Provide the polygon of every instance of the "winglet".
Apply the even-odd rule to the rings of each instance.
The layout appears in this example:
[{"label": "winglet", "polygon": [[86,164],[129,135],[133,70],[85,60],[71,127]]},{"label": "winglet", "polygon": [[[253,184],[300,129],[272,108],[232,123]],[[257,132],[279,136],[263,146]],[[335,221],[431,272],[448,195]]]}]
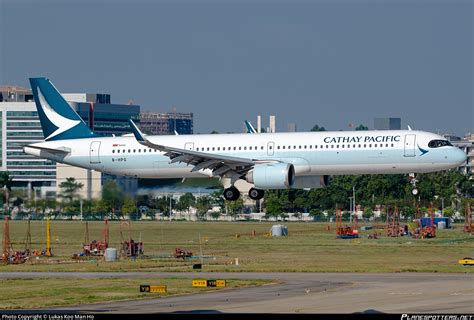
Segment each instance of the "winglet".
[{"label": "winglet", "polygon": [[133,133],[136,139],[139,143],[144,143],[146,142],[146,138],[145,137],[138,127],[136,125],[131,119],[129,119],[129,123],[131,127]]},{"label": "winglet", "polygon": [[409,131],[412,131],[412,129],[409,125],[407,126]]}]

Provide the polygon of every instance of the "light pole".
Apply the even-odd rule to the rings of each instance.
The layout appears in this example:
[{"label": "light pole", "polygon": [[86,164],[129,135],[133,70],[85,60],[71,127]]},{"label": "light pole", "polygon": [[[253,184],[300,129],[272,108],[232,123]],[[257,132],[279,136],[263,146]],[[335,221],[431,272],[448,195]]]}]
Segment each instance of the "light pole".
[{"label": "light pole", "polygon": [[[350,211],[352,211],[353,205],[353,197],[349,197],[350,201]],[[350,222],[352,222],[352,216],[350,213]]]}]

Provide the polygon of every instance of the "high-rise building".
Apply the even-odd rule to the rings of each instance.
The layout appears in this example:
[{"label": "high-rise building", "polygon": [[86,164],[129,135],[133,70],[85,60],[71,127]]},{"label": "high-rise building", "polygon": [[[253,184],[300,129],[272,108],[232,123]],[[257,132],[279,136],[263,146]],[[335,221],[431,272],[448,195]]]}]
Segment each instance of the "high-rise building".
[{"label": "high-rise building", "polygon": [[0,128],[1,132],[0,151],[0,170],[9,172],[13,180],[13,187],[40,186],[45,190],[54,191],[56,180],[56,163],[46,159],[41,159],[28,155],[23,152],[23,146],[34,143],[39,142],[43,140],[43,134],[31,91],[27,88],[15,86],[5,86],[0,88]]},{"label": "high-rise building", "polygon": [[154,135],[165,135],[174,134],[176,130],[177,134],[193,134],[193,113],[178,113],[174,112],[168,113],[148,112],[140,112],[140,121],[139,125],[142,131],[147,134]]},{"label": "high-rise building", "polygon": [[377,130],[400,130],[401,128],[401,118],[375,118],[374,121],[374,129]]},{"label": "high-rise building", "polygon": [[297,131],[297,127],[296,123],[288,123],[288,132],[295,132]]}]

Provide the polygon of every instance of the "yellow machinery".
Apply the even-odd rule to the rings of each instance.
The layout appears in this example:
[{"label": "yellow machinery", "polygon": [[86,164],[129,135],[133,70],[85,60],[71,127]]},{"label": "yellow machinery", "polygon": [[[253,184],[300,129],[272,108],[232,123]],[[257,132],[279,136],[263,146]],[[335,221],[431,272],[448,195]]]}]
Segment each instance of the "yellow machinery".
[{"label": "yellow machinery", "polygon": [[50,257],[52,256],[51,247],[51,234],[50,225],[50,221],[49,217],[46,221],[46,247],[45,256]]},{"label": "yellow machinery", "polygon": [[466,266],[474,266],[474,258],[467,257],[462,259],[461,259],[457,262],[460,264]]}]

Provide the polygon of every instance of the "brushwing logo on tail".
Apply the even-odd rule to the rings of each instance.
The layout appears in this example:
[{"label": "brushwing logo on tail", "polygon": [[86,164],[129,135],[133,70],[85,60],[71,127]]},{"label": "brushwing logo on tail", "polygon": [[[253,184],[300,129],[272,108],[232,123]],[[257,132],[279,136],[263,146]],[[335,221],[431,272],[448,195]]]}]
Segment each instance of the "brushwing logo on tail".
[{"label": "brushwing logo on tail", "polygon": [[48,119],[53,125],[57,127],[57,129],[47,137],[45,137],[45,140],[52,138],[74,127],[81,122],[77,120],[72,120],[68,118],[62,116],[56,112],[54,110],[49,104],[42,93],[38,85],[37,89],[38,91],[38,97],[43,111]]}]

